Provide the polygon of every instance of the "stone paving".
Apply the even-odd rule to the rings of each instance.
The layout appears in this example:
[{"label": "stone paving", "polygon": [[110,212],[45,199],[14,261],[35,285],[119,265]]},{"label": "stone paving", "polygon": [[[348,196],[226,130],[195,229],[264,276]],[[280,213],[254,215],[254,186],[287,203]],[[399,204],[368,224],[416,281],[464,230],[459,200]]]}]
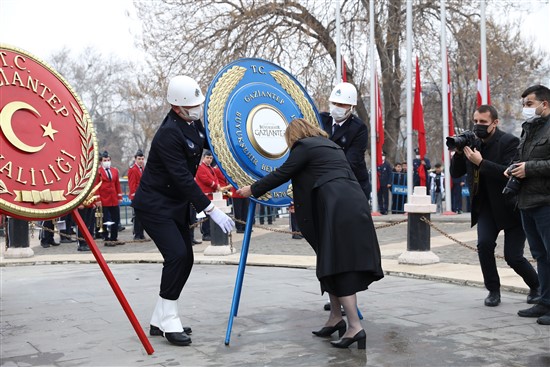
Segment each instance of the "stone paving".
[{"label": "stone paving", "polygon": [[[440,257],[440,264],[417,266],[397,264],[397,258],[406,248],[406,224],[382,227],[405,218],[402,214],[374,218],[381,247],[386,277],[358,295],[359,307],[365,317],[363,324],[368,336],[366,351],[358,351],[355,345],[348,350],[339,350],[330,346],[327,340],[312,336],[310,331],[322,326],[328,314],[321,309],[327,298],[320,295],[318,282],[315,277],[313,252],[305,240],[295,240],[287,233],[272,232],[264,228],[288,230],[288,218],[278,218],[272,226],[254,227],[238,316],[235,320],[229,347],[224,344],[237,267],[240,254],[210,258],[203,255],[207,242],[194,246],[197,263],[180,299],[180,309],[184,323],[193,327],[193,344],[182,348],[169,345],[163,338],[150,337],[155,353],[147,355],[91,253],[78,253],[75,242],[45,249],[40,246],[36,235],[30,242],[35,256],[25,259],[2,259],[0,265],[1,284],[0,325],[0,365],[7,366],[532,366],[550,366],[550,327],[539,325],[532,319],[517,317],[517,310],[528,307],[525,302],[525,286],[501,259],[497,261],[503,284],[502,304],[494,308],[482,306],[485,295],[476,253],[451,241],[432,230],[432,251]],[[99,240],[98,245],[144,330],[148,331],[148,323],[156,298],[162,260],[153,242],[131,243],[131,226],[119,234],[128,244],[106,248]],[[435,225],[469,245],[475,247],[475,229],[470,228],[468,214],[452,216],[431,216]],[[243,234],[232,234],[234,247],[240,249]],[[496,252],[502,256],[502,237]]]}]

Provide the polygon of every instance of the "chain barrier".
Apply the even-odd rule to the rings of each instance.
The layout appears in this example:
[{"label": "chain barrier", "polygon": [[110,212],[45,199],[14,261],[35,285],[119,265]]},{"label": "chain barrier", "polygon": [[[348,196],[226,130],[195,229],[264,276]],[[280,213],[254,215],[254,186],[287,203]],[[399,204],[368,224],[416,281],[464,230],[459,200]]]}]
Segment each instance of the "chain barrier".
[{"label": "chain barrier", "polygon": [[[419,219],[427,224],[436,231],[458,245],[471,250],[477,253],[477,247],[469,245],[466,243],[461,241],[447,233],[438,227],[426,217],[423,216]],[[30,226],[31,236],[34,239],[34,231],[36,228],[59,234],[60,237],[65,237],[72,241],[76,241],[77,240],[85,242],[85,239],[80,237],[74,237],[56,230],[49,229],[31,222]],[[253,224],[253,228],[257,228],[272,232],[293,235],[302,235],[300,231],[292,231],[275,228],[262,225]],[[125,243],[141,243],[148,242],[151,240],[134,240],[130,241],[103,241],[108,246],[112,246]],[[403,224],[408,222],[408,219],[401,220],[382,225],[375,226],[375,230],[383,229]],[[209,218],[204,218],[188,226],[192,229],[198,227]],[[232,253],[234,248],[233,243],[232,232],[228,233],[229,239],[229,243]],[[233,216],[229,216],[237,223],[245,225],[248,222],[237,219]],[[495,253],[495,257],[504,261],[504,256]],[[529,262],[534,263],[536,262],[530,259]]]},{"label": "chain barrier", "polygon": [[[426,223],[432,228],[452,241],[456,243],[477,253],[478,252],[477,247],[472,246],[465,243],[455,238],[442,230],[433,224],[430,220],[423,216],[419,219]],[[503,260],[505,260],[504,256],[495,253],[495,258]],[[531,263],[536,263],[536,261],[532,259],[526,259]]]},{"label": "chain barrier", "polygon": [[[34,230],[37,229],[47,231],[58,235],[63,238],[67,238],[73,242],[78,240],[85,242],[85,239],[81,237],[74,237],[71,235],[63,233],[58,230],[46,228],[33,222],[31,222],[29,230],[31,233],[31,238],[34,238]],[[254,224],[253,228],[261,229],[272,232],[293,235],[302,235],[301,231],[292,231],[270,227],[263,225],[258,225]],[[132,240],[130,241],[103,241],[107,246],[112,245],[138,243],[149,242],[149,240]],[[375,229],[382,229],[402,224],[408,222],[407,218],[399,221],[393,222],[383,225],[375,226]],[[204,218],[190,225],[189,228],[193,229],[199,226],[209,218]],[[231,218],[237,223],[246,225],[247,221],[240,220],[230,215]],[[233,250],[232,234],[230,231],[229,236],[231,249]]]}]

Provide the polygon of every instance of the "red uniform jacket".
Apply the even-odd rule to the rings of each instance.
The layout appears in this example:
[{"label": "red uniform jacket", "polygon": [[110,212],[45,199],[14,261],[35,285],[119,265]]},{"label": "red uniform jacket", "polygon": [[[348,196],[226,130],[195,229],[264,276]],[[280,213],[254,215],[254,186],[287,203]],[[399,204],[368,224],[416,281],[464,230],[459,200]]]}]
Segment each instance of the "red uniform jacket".
[{"label": "red uniform jacket", "polygon": [[102,166],[98,170],[98,175],[96,181],[96,185],[99,181],[103,181],[98,191],[100,198],[102,206],[119,206],[119,200],[122,200],[122,193],[119,178],[119,173],[117,168],[111,167],[110,169],[112,178],[110,180],[108,175],[106,171]]},{"label": "red uniform jacket", "polygon": [[131,201],[133,200],[141,179],[142,175],[143,167],[141,170],[140,168],[137,164],[133,164],[128,171],[129,196],[129,198]]},{"label": "red uniform jacket", "polygon": [[217,176],[214,168],[205,164],[201,162],[198,168],[196,173],[195,180],[198,185],[201,189],[207,195],[210,200],[212,200],[212,193],[217,191],[217,189],[220,184],[219,180]]}]

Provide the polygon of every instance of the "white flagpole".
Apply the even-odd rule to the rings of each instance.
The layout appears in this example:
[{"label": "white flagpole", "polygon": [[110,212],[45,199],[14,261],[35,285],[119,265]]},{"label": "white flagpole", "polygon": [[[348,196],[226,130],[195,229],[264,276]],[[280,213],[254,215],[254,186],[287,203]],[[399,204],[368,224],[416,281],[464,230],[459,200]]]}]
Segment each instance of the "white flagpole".
[{"label": "white flagpole", "polygon": [[406,65],[407,66],[406,73],[406,119],[407,141],[407,182],[408,202],[411,202],[411,196],[413,192],[413,165],[412,161],[413,145],[412,118],[412,59],[413,61],[412,52],[412,0],[407,0],[406,9],[406,48],[407,52]]},{"label": "white flagpole", "polygon": [[441,14],[441,54],[442,76],[442,100],[443,134],[443,149],[444,163],[445,203],[445,209],[448,214],[452,213],[451,198],[450,159],[449,150],[447,149],[445,144],[449,131],[449,122],[448,113],[449,109],[448,102],[449,85],[448,78],[446,38],[446,15],[445,0],[441,0],[440,8]]},{"label": "white flagpole", "polygon": [[336,18],[336,66],[335,85],[342,81],[341,48],[341,32],[340,9],[340,1],[336,0],[335,16]]},{"label": "white flagpole", "polygon": [[375,75],[376,71],[374,54],[375,50],[374,23],[374,1],[369,1],[369,14],[370,46],[370,67],[371,71],[370,90],[370,124],[371,132],[370,130],[371,154],[371,193],[372,213],[378,213],[377,186],[377,174],[376,149],[377,145],[376,138],[376,115],[377,117],[376,108],[376,96]]},{"label": "white flagpole", "polygon": [[482,104],[487,104],[488,100],[487,79],[487,63],[486,40],[486,15],[485,10],[486,2],[485,0],[481,0],[481,15],[480,34],[481,38],[480,42],[481,54],[481,74],[482,78],[481,82],[482,86]]}]

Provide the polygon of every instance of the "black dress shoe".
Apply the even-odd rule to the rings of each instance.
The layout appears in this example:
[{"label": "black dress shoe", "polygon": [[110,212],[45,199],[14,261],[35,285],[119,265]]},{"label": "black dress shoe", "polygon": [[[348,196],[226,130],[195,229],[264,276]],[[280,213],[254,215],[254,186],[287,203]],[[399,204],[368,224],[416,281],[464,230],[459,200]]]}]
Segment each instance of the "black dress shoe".
[{"label": "black dress shoe", "polygon": [[169,333],[164,333],[165,338],[172,344],[180,346],[186,346],[190,344],[191,344],[191,338],[184,332],[171,332],[173,333],[167,332]]},{"label": "black dress shoe", "polygon": [[312,331],[313,334],[320,337],[327,337],[332,335],[335,331],[339,331],[339,337],[341,337],[345,334],[346,330],[346,324],[344,320],[342,320],[335,325],[331,327],[324,327],[321,329],[317,331]]},{"label": "black dress shoe", "polygon": [[293,234],[292,237],[292,239],[303,239],[303,236],[298,234]]},{"label": "black dress shoe", "polygon": [[64,237],[60,239],[60,243],[71,243],[76,242],[76,239],[73,239],[69,237]]},{"label": "black dress shoe", "polygon": [[[151,325],[150,326],[150,335],[153,336],[163,336],[163,332],[158,327]],[[187,334],[192,334],[192,330],[191,327],[187,327],[183,326],[183,331]]]},{"label": "black dress shoe", "polygon": [[202,239],[202,241],[211,241],[211,236],[207,235],[208,236],[203,236]]},{"label": "black dress shoe", "polygon": [[535,317],[540,318],[540,317],[545,315],[550,312],[550,306],[548,306],[541,304],[537,304],[528,309],[520,310],[519,310],[517,314],[521,317]]},{"label": "black dress shoe", "polygon": [[501,303],[500,291],[490,291],[488,296],[485,298],[484,302],[485,306],[492,307],[499,306],[497,305]]},{"label": "black dress shoe", "polygon": [[203,242],[195,239],[193,239],[192,242],[193,245],[197,245],[202,243]]},{"label": "black dress shoe", "polygon": [[91,251],[89,247],[90,246],[84,245],[80,245],[82,246],[78,246],[77,251]]},{"label": "black dress shoe", "polygon": [[365,349],[366,347],[366,334],[364,330],[360,330],[354,337],[350,338],[343,338],[338,341],[331,341],[331,343],[334,347],[341,348],[347,348],[352,344],[357,341],[358,349]]},{"label": "black dress shoe", "polygon": [[41,246],[44,248],[49,248],[50,246],[50,244],[48,243],[41,243]]},{"label": "black dress shoe", "polygon": [[537,287],[537,289],[530,289],[530,291],[527,297],[527,303],[530,304],[536,304],[541,300],[541,296],[540,291]]},{"label": "black dress shoe", "polygon": [[59,243],[54,241],[49,244],[52,246],[58,246],[61,244]]}]

